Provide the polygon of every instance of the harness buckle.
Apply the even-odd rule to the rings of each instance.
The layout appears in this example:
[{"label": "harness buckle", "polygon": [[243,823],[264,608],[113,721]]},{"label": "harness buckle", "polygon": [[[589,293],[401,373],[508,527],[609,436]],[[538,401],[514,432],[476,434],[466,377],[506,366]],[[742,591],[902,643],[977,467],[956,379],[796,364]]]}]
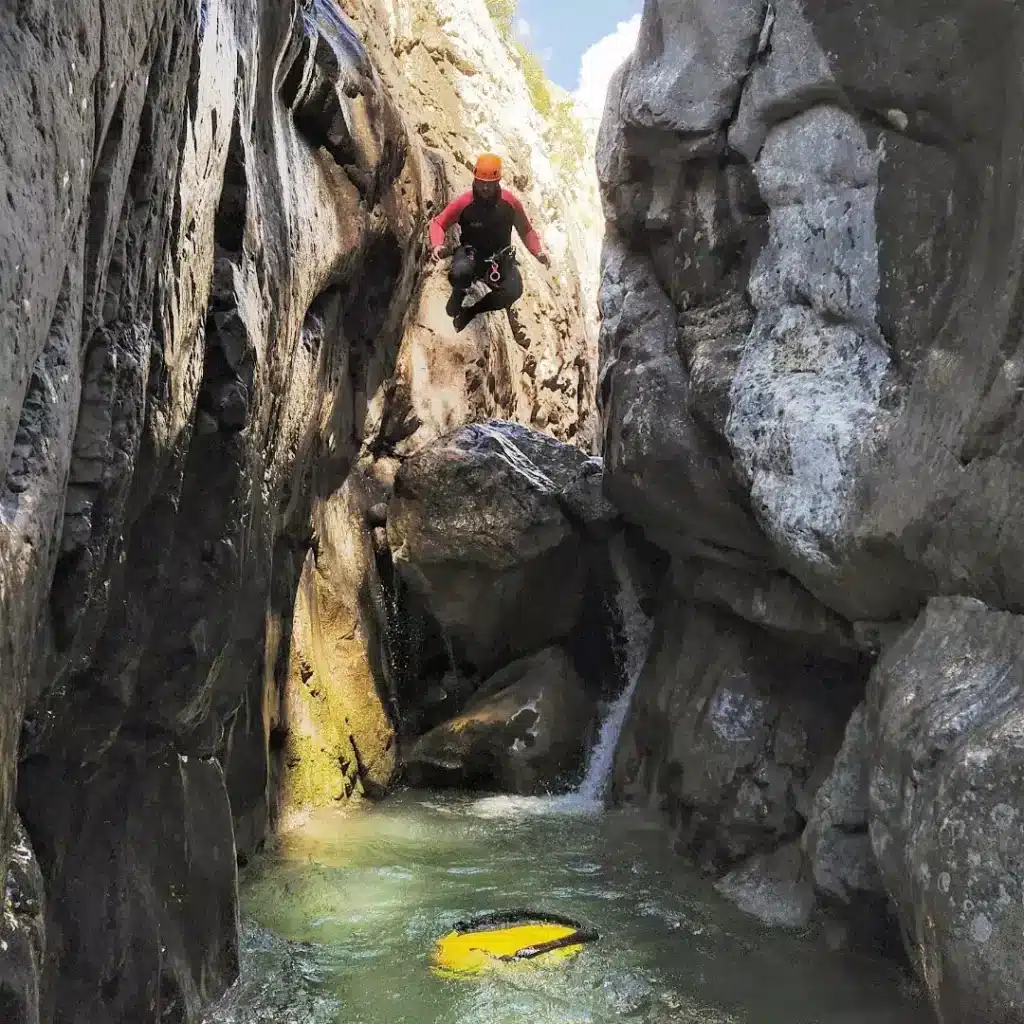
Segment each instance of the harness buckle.
[{"label": "harness buckle", "polygon": [[489,256],[486,261],[490,266],[490,270],[488,277],[491,284],[498,284],[502,277],[500,261],[507,256],[511,256],[514,253],[514,249],[511,245]]}]

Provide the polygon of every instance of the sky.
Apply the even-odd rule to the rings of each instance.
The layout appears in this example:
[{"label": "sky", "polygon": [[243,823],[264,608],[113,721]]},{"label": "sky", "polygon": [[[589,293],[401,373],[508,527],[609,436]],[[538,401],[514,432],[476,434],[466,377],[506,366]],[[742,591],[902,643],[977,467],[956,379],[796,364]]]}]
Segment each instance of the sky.
[{"label": "sky", "polygon": [[603,108],[607,86],[612,74],[633,49],[644,0],[575,0],[571,4],[560,0],[518,0],[519,23],[517,27],[520,37],[543,60],[549,79],[575,95],[578,103],[598,118]]}]

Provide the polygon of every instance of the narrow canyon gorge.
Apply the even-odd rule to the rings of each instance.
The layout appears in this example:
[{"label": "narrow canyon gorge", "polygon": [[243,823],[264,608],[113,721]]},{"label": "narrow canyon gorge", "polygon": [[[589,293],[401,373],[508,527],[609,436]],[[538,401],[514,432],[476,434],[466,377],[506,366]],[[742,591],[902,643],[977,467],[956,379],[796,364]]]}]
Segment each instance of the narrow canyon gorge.
[{"label": "narrow canyon gorge", "polygon": [[[596,873],[602,856],[651,871],[649,887],[703,886],[767,942],[763,976],[812,948],[902,970],[924,1016],[778,1016],[778,1020],[1024,1024],[1024,457],[1024,193],[1024,14],[1007,0],[820,0],[645,0],[635,51],[613,76],[596,138],[508,32],[499,3],[473,0],[9,0],[0,11],[0,178],[7,206],[0,227],[0,863],[0,1021],[4,1024],[408,1020],[370,996],[208,1019],[263,953],[272,969],[300,954],[250,923],[240,891],[301,902],[294,878],[277,892],[257,868],[285,835],[314,845],[329,811],[352,845],[394,800],[427,835],[441,814],[467,850],[480,839],[456,803],[407,807],[408,793],[505,795],[471,806],[482,822],[499,807],[537,812],[528,843],[503,819],[485,843],[509,848],[508,886],[564,899],[528,873],[533,852],[584,851],[558,870]],[[524,298],[457,333],[447,312],[448,274],[428,259],[427,225],[469,183],[477,153],[495,151],[553,260],[548,270],[518,246]],[[608,1014],[656,1024],[775,1024],[675,995],[659,1000],[608,974]],[[652,821],[655,841],[579,831],[606,807]],[[689,908],[683,897],[659,947],[670,962]],[[448,1021],[504,1021],[475,1007]]]}]

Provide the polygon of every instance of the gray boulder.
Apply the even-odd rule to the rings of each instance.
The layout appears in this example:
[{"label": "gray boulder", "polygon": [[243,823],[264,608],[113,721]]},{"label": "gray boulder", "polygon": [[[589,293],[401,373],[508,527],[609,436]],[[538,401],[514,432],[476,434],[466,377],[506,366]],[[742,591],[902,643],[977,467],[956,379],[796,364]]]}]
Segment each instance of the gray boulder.
[{"label": "gray boulder", "polygon": [[[238,977],[239,964],[236,849],[225,776],[216,759],[173,755],[161,758],[121,762],[98,771],[87,789],[69,786],[61,763],[37,762],[24,766],[25,783],[46,799],[44,814],[35,804],[24,820],[45,869],[52,869],[46,855],[66,833],[73,832],[77,842],[61,852],[65,864],[46,890],[47,958],[57,942],[68,958],[61,974],[61,988],[75,1009],[62,1008],[54,1018],[90,1022],[139,1020],[137,1009],[159,1000],[169,1019],[192,1021]],[[30,982],[29,946],[24,939],[15,946],[23,986]],[[29,882],[22,903],[22,921],[33,918],[32,903],[42,895],[37,882]],[[105,941],[79,930],[85,920],[103,921]],[[32,880],[31,861],[21,852],[22,876]],[[38,941],[34,924],[29,934],[32,945]],[[123,980],[115,987],[108,980],[116,975]]]},{"label": "gray boulder", "polygon": [[449,639],[456,662],[484,673],[570,634],[580,614],[592,551],[578,524],[607,521],[606,507],[591,496],[581,478],[594,479],[595,467],[583,452],[530,429],[504,422],[470,425],[436,442],[405,462],[397,476],[388,512],[388,537],[395,563],[404,580],[421,596]]},{"label": "gray boulder", "polygon": [[843,743],[829,774],[817,791],[803,839],[815,886],[822,893],[846,905],[867,895],[884,895],[868,833],[869,816],[868,791],[872,744],[868,729],[866,712],[862,704],[854,712],[847,725]]},{"label": "gray boulder", "polygon": [[408,756],[408,779],[415,784],[431,786],[457,786],[501,790],[516,793],[540,793],[566,786],[580,770],[596,713],[596,704],[587,694],[565,651],[552,647],[508,665],[488,680],[459,716],[434,729],[419,740]]},{"label": "gray boulder", "polygon": [[1024,617],[990,610],[974,599],[944,598],[932,600],[913,628],[886,652],[873,674],[869,691],[868,722],[875,743],[870,782],[870,835],[882,878],[898,909],[910,952],[942,1020],[967,1024],[1016,1024],[1024,1019],[1021,913],[1024,889]]},{"label": "gray boulder", "polygon": [[799,929],[809,924],[815,903],[814,889],[809,877],[802,852],[798,843],[790,843],[769,854],[757,854],[716,883],[715,889],[745,912],[772,926]]}]

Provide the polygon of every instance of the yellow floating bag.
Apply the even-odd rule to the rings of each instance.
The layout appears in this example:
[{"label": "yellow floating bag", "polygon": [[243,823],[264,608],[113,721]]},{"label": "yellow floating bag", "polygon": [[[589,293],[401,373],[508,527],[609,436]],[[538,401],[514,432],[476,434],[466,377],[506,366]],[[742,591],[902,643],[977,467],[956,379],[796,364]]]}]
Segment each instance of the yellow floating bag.
[{"label": "yellow floating bag", "polygon": [[523,910],[517,910],[479,917],[469,922],[458,922],[452,932],[437,941],[433,956],[433,970],[439,974],[453,977],[478,974],[500,964],[546,964],[570,959],[578,955],[585,943],[597,940],[598,933],[569,918]]}]

